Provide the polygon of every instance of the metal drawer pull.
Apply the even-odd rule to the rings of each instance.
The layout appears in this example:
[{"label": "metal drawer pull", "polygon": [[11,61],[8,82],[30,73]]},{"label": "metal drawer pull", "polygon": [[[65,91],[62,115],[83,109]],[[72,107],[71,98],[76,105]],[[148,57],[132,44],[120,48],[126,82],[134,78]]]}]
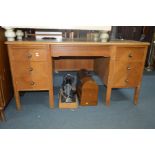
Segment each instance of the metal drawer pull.
[{"label": "metal drawer pull", "polygon": [[134,57],[133,56],[131,53],[127,56],[130,58]]},{"label": "metal drawer pull", "polygon": [[32,58],[32,54],[29,53],[28,56],[28,58]]},{"label": "metal drawer pull", "polygon": [[129,66],[128,65],[127,70],[131,70],[131,67]]},{"label": "metal drawer pull", "polygon": [[125,80],[126,83],[130,82],[128,81],[130,80]]},{"label": "metal drawer pull", "polygon": [[31,80],[30,85],[34,85],[36,83],[32,81]]},{"label": "metal drawer pull", "polygon": [[34,68],[30,67],[29,71],[33,71],[33,69]]},{"label": "metal drawer pull", "polygon": [[38,58],[40,56],[38,52],[35,53],[35,54]]}]

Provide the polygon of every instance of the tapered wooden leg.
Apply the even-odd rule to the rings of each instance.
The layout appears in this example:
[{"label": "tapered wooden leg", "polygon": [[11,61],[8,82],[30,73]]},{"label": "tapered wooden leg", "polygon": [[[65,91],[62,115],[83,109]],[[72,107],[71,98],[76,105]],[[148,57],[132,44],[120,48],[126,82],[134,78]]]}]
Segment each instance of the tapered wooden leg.
[{"label": "tapered wooden leg", "polygon": [[137,105],[138,104],[138,100],[140,91],[140,86],[139,86],[135,88],[134,97],[134,104]]},{"label": "tapered wooden leg", "polygon": [[0,110],[0,120],[5,121],[6,120],[5,117],[3,110]]},{"label": "tapered wooden leg", "polygon": [[110,101],[112,88],[108,86],[107,85],[106,96],[106,105],[109,106],[110,106]]},{"label": "tapered wooden leg", "polygon": [[50,108],[54,108],[54,90],[53,77],[53,73],[54,75],[53,68],[54,66],[53,63],[54,65],[53,61],[53,57],[50,56],[49,65],[50,74],[49,78],[49,82],[51,85],[49,89],[49,102]]},{"label": "tapered wooden leg", "polygon": [[22,109],[21,108],[20,98],[19,91],[14,91],[15,98],[16,104],[17,111],[18,110]]},{"label": "tapered wooden leg", "polygon": [[[54,108],[54,95],[53,88],[49,90],[49,100],[50,108]],[[53,87],[53,86],[52,85],[52,87]]]}]

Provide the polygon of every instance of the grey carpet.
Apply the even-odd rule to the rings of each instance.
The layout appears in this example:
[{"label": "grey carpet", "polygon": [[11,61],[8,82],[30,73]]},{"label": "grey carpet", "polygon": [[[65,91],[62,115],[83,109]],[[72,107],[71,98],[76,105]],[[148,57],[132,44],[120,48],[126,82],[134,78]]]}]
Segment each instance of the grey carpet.
[{"label": "grey carpet", "polygon": [[15,107],[15,102],[14,97],[11,101],[5,110],[5,113],[7,120],[6,122],[0,122],[0,128],[16,129],[19,128],[23,129],[32,128],[49,128],[53,129],[62,128],[72,129],[70,128],[87,129],[102,129],[106,128],[126,129],[128,128],[139,129],[155,128],[155,71],[150,73],[144,74],[143,79],[142,86],[139,99],[139,103],[136,107],[133,103],[133,89],[113,89],[112,94],[110,107],[106,107],[105,102],[105,91],[106,89],[103,85],[100,79],[95,74],[93,77],[97,82],[99,86],[99,101],[97,106],[89,107],[83,107],[79,106],[79,108],[75,110],[62,110],[58,108],[58,91],[61,84],[64,73],[55,74],[54,79],[55,90],[54,94],[55,98],[55,108],[50,110],[48,103],[48,92],[27,92],[21,97],[22,109],[21,111],[17,111]]}]

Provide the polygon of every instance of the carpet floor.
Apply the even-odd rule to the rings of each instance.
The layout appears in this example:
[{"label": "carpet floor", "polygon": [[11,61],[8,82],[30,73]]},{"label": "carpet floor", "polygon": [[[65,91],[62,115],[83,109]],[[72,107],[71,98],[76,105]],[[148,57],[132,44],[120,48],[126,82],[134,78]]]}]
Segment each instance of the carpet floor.
[{"label": "carpet floor", "polygon": [[148,73],[144,73],[141,90],[139,98],[139,103],[136,107],[133,103],[133,89],[112,89],[111,103],[110,107],[106,107],[105,102],[105,95],[106,89],[100,79],[94,73],[93,77],[99,85],[99,100],[97,106],[89,106],[85,107],[79,106],[77,109],[73,110],[66,109],[64,110],[58,108],[58,95],[59,89],[61,85],[64,72],[60,72],[54,74],[54,87],[55,107],[54,109],[50,109],[48,104],[49,100],[48,93],[47,91],[39,92],[26,92],[21,96],[22,110],[17,112],[15,105],[14,97],[10,102],[6,108],[5,113],[7,120],[6,122],[0,122],[0,128],[3,129],[65,129],[155,129],[155,72]]}]

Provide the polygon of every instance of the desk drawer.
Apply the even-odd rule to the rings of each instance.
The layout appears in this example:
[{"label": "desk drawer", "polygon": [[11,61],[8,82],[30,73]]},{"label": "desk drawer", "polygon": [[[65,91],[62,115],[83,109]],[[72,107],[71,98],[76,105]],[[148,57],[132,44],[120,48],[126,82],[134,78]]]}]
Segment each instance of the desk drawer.
[{"label": "desk drawer", "polygon": [[115,70],[113,78],[113,86],[117,88],[118,87],[132,87],[137,86],[141,79],[142,74],[144,65],[143,62],[127,62],[117,61],[116,63]]},{"label": "desk drawer", "polygon": [[16,80],[16,85],[18,90],[45,90],[49,88],[50,87],[49,85],[48,78],[46,77],[42,78],[42,77],[35,78],[37,77],[34,78],[30,76],[25,76],[23,77],[17,77]]},{"label": "desk drawer", "polygon": [[32,48],[25,48],[19,47],[21,48],[12,48],[12,50],[10,52],[10,59],[14,61],[46,61],[48,56],[48,53],[47,48],[43,47],[45,48],[36,48],[38,47]]},{"label": "desk drawer", "polygon": [[77,46],[73,45],[53,45],[51,49],[53,50],[51,52],[54,57],[65,56],[101,56],[110,57],[111,55],[111,51],[109,46],[105,46],[99,45],[101,46],[89,45],[75,45]]},{"label": "desk drawer", "polygon": [[145,48],[141,47],[118,47],[116,53],[116,59],[119,60],[126,60],[131,61],[129,60],[133,61],[131,60],[138,61],[144,61],[145,54],[144,51],[145,53]]},{"label": "desk drawer", "polygon": [[49,73],[49,68],[48,68],[49,66],[47,62],[31,62],[27,61],[23,62],[19,61],[17,62],[13,62],[13,71],[14,77],[21,77],[25,76],[38,77],[47,77]]}]

